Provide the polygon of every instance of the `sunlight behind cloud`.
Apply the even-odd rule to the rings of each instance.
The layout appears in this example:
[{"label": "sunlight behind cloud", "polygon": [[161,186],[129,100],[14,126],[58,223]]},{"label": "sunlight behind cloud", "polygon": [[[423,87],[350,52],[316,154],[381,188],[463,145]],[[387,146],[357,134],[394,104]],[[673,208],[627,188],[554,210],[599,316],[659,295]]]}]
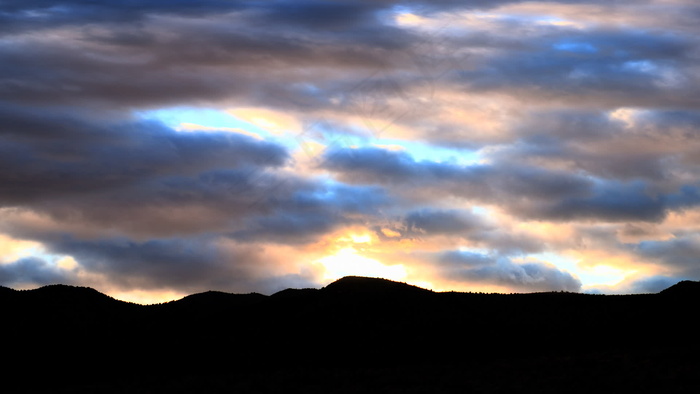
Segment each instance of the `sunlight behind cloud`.
[{"label": "sunlight behind cloud", "polygon": [[32,241],[15,239],[0,233],[0,264],[14,261],[22,257],[31,256],[41,249],[41,244],[37,242]]},{"label": "sunlight behind cloud", "polygon": [[245,130],[241,128],[222,127],[218,127],[206,126],[193,123],[181,123],[175,130],[182,131],[209,131],[218,132],[223,131],[245,135],[259,140],[264,140],[259,134]]},{"label": "sunlight behind cloud", "polygon": [[393,278],[445,289],[524,291],[633,288],[637,281],[700,278],[700,154],[697,59],[699,52],[696,2],[681,0],[630,2],[515,1],[435,2],[418,1],[174,2],[143,0],[125,10],[109,2],[74,1],[49,9],[29,0],[3,11],[0,53],[4,68],[0,125],[0,286],[36,286],[52,282],[95,285],[117,292],[170,290],[181,293],[210,290],[273,292],[288,286],[320,286],[325,279],[351,274]]},{"label": "sunlight behind cloud", "polygon": [[324,279],[329,280],[335,280],[347,276],[363,276],[383,278],[400,281],[405,279],[407,275],[406,269],[401,265],[385,265],[376,260],[362,256],[352,247],[347,247],[340,250],[333,255],[327,256],[317,260],[317,264],[320,264],[324,269]]},{"label": "sunlight behind cloud", "polygon": [[274,135],[280,135],[291,132],[296,134],[302,132],[302,126],[298,119],[293,116],[278,111],[262,108],[237,108],[226,111],[230,115],[259,127],[269,132]]},{"label": "sunlight behind cloud", "polygon": [[611,111],[609,115],[611,119],[618,121],[624,124],[625,128],[630,128],[635,126],[636,122],[636,118],[640,111],[633,108],[618,108],[617,110]]},{"label": "sunlight behind cloud", "polygon": [[399,26],[406,27],[418,27],[426,25],[430,21],[425,18],[416,14],[408,12],[403,12],[395,14],[395,21]]},{"label": "sunlight behind cloud", "polygon": [[587,282],[592,284],[613,286],[621,282],[629,273],[621,269],[612,266],[604,265],[596,265],[589,270],[582,272],[586,277]]}]

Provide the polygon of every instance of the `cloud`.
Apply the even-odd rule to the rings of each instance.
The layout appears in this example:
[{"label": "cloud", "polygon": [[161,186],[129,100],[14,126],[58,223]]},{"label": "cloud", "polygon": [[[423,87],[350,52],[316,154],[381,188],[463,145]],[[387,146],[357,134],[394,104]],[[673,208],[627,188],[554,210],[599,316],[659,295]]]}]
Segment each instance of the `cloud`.
[{"label": "cloud", "polygon": [[692,136],[697,120],[697,114],[690,111],[662,111],[627,108],[621,108],[610,112],[572,110],[535,112],[518,126],[518,142],[502,147],[491,154],[491,158],[501,163],[515,164],[524,162],[562,169],[575,168],[601,178],[631,181],[643,179],[665,186],[678,184],[678,169],[689,166],[698,151],[698,141]]},{"label": "cloud", "polygon": [[[370,23],[362,35],[356,29],[330,37],[316,35],[312,30],[291,28],[301,25],[309,27],[355,21],[373,8],[357,3],[338,3],[304,2],[298,3],[276,2],[272,4],[219,1],[204,2],[199,7],[184,1],[175,4],[148,1],[119,7],[104,4],[90,5],[80,2],[64,2],[61,6],[31,5],[9,10],[9,27],[5,29],[6,45],[0,46],[0,56],[5,60],[0,69],[6,80],[0,87],[0,96],[36,105],[53,105],[57,102],[102,109],[175,106],[181,104],[219,103],[223,100],[245,102],[249,105],[282,105],[290,107],[289,103],[323,105],[326,100],[312,97],[296,84],[311,84],[319,86],[346,73],[367,72],[368,67],[382,66],[387,56],[408,45],[411,36],[396,28],[378,23]],[[308,68],[323,70],[309,80],[306,72]],[[53,33],[37,36],[25,32],[44,29]],[[263,78],[258,77],[261,70],[276,70]],[[274,104],[269,101],[271,97],[279,97]],[[328,67],[340,67],[339,73]],[[302,8],[309,12],[296,12]]]},{"label": "cloud", "polygon": [[542,262],[531,262],[517,263],[510,259],[496,255],[464,251],[449,251],[441,254],[438,258],[438,269],[441,274],[453,279],[457,278],[468,281],[493,284],[528,292],[539,291],[567,291],[578,292],[581,288],[581,281],[569,273],[553,266]]},{"label": "cloud", "polygon": [[644,241],[629,246],[636,254],[642,257],[651,259],[674,271],[676,275],[687,277],[696,277],[700,272],[700,267],[698,264],[700,257],[700,240],[696,234],[691,234],[662,241]]},{"label": "cloud", "polygon": [[444,193],[480,203],[498,205],[519,217],[552,220],[654,221],[661,221],[669,210],[691,206],[699,203],[695,186],[684,186],[674,193],[665,194],[653,191],[651,185],[641,181],[627,182],[594,178],[583,174],[523,165],[511,166],[492,164],[459,165],[427,161],[416,161],[407,152],[370,148],[340,149],[327,153],[323,168],[336,172],[343,181],[361,184],[378,184],[391,186],[406,193],[414,193],[417,188],[422,193]]},{"label": "cloud", "polygon": [[13,262],[0,264],[0,283],[5,286],[47,285],[59,283],[66,284],[74,283],[75,279],[72,273],[55,266],[55,265],[37,257],[25,257]]},{"label": "cloud", "polygon": [[343,1],[332,3],[321,1],[305,1],[301,2],[281,2],[263,5],[260,9],[261,13],[261,19],[269,23],[281,23],[313,29],[344,30],[372,21],[374,12],[381,6],[370,2],[351,2]]},{"label": "cloud", "polygon": [[415,237],[425,239],[438,236],[453,238],[460,242],[465,241],[473,245],[488,249],[497,250],[504,255],[542,252],[545,248],[544,242],[535,236],[515,230],[506,222],[499,222],[491,218],[487,219],[470,211],[451,209],[447,210],[435,209],[422,209],[416,211],[412,211],[407,214],[400,229],[400,233],[405,237]]},{"label": "cloud", "polygon": [[148,178],[162,178],[175,174],[195,174],[214,168],[256,166],[279,167],[288,159],[288,152],[279,145],[232,133],[177,132],[155,122],[91,123],[78,115],[45,113],[40,117],[26,109],[7,108],[0,122],[4,137],[0,142],[0,180],[4,186],[0,195],[0,202],[13,203],[51,198],[55,195],[83,194],[87,191],[99,192],[141,184]]},{"label": "cloud", "polygon": [[632,294],[647,293],[657,293],[670,287],[683,280],[669,277],[661,276],[655,276],[653,277],[645,278],[634,281],[629,287],[628,293]]},{"label": "cloud", "polygon": [[479,217],[469,212],[454,210],[435,210],[423,209],[425,210],[415,211],[408,214],[405,220],[407,229],[409,233],[448,234],[458,235],[462,234],[466,235],[475,230],[484,227],[484,224]]},{"label": "cloud", "polygon": [[14,286],[30,284],[39,285],[57,283],[81,283],[110,291],[117,288],[121,292],[149,290],[153,291],[176,289],[184,294],[209,290],[240,292],[256,291],[269,293],[283,289],[288,286],[304,284],[310,288],[316,280],[309,274],[283,272],[263,247],[252,245],[240,245],[214,237],[152,239],[140,242],[124,238],[104,238],[89,240],[77,239],[68,234],[43,234],[42,240],[48,252],[55,256],[72,255],[78,265],[71,269],[62,269],[55,263],[32,257],[21,259],[15,262],[0,265],[0,279],[5,286]]},{"label": "cloud", "polygon": [[381,216],[381,208],[388,206],[393,201],[382,189],[375,187],[355,187],[343,185],[321,183],[308,185],[304,188],[300,188],[286,200],[278,202],[270,214],[250,217],[245,227],[230,234],[232,238],[240,240],[255,241],[267,240],[284,243],[307,243],[325,234],[330,233],[343,226],[349,226],[363,223],[374,220],[373,216]]},{"label": "cloud", "polygon": [[234,133],[218,132],[177,132],[157,122],[127,120],[97,119],[66,111],[50,111],[40,117],[25,108],[13,111],[8,108],[0,123],[4,138],[0,139],[0,206],[35,210],[66,224],[77,223],[92,226],[98,234],[100,228],[139,236],[149,234],[157,236],[204,232],[224,228],[234,218],[256,210],[264,210],[269,191],[286,181],[269,172],[286,164],[291,159],[287,149],[278,144]]},{"label": "cloud", "polygon": [[596,294],[653,294],[658,293],[670,287],[683,280],[683,277],[676,277],[660,275],[655,275],[651,276],[635,276],[631,278],[627,278],[614,286],[596,286],[585,289],[585,293]]},{"label": "cloud", "polygon": [[[697,230],[693,216],[700,202],[699,82],[697,5],[689,1],[542,1],[286,1],[246,2],[226,0],[91,2],[81,0],[0,2],[0,230],[14,254],[2,264],[4,282],[57,280],[151,289],[251,289],[316,283],[318,275],[311,263],[287,264],[275,254],[299,249],[298,258],[317,260],[350,246],[358,256],[387,264],[397,256],[472,248],[490,252],[474,256],[446,254],[439,267],[465,283],[487,283],[505,289],[577,289],[590,273],[591,260],[604,261],[627,278],[619,287],[652,288],[643,278],[700,278],[694,266]],[[177,125],[168,126],[144,115],[189,108]],[[563,269],[540,262],[533,254],[581,257]],[[228,114],[231,125],[209,124],[199,112]],[[425,264],[411,260],[405,264],[407,274],[429,277]],[[75,258],[75,269],[55,268],[55,258]],[[372,242],[347,245],[350,232]],[[38,247],[20,246],[19,239]]]},{"label": "cloud", "polygon": [[254,255],[246,251],[231,255],[224,255],[212,241],[205,240],[169,239],[155,239],[144,242],[136,242],[126,239],[103,239],[90,241],[67,238],[54,239],[49,245],[52,252],[74,256],[86,270],[104,275],[111,275],[119,282],[135,282],[141,287],[164,287],[181,288],[195,284],[219,288],[227,281],[235,280],[239,267],[230,263],[242,260],[249,264],[255,264]]}]

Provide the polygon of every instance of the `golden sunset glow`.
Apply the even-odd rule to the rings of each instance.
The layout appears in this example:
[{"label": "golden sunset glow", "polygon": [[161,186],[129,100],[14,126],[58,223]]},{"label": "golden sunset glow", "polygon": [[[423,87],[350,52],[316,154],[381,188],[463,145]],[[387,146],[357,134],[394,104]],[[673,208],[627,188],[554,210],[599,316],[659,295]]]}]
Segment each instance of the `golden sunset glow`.
[{"label": "golden sunset glow", "polygon": [[655,292],[677,281],[700,279],[700,132],[697,6],[691,1],[602,2],[548,1],[404,2],[400,1],[190,2],[138,2],[124,9],[114,3],[58,2],[54,7],[28,0],[0,12],[4,24],[0,34],[0,230],[0,286],[24,288],[60,282],[85,285],[146,302],[207,290],[271,294],[287,288],[318,288],[344,275],[377,276],[443,290],[502,292],[565,291],[609,294]]},{"label": "golden sunset glow", "polygon": [[351,247],[347,247],[340,250],[333,255],[319,259],[316,261],[324,267],[324,280],[335,280],[345,276],[365,276],[382,278],[399,281],[403,281],[407,276],[405,268],[400,265],[386,265],[376,260],[359,255],[357,250]]},{"label": "golden sunset glow", "polygon": [[23,256],[28,256],[32,254],[32,252],[41,247],[40,243],[24,240],[13,239],[13,238],[0,234],[0,263],[13,261]]},{"label": "golden sunset glow", "polygon": [[208,131],[219,132],[224,131],[228,132],[241,134],[257,139],[263,139],[259,134],[252,132],[239,128],[224,127],[206,126],[196,124],[192,123],[181,123],[178,130],[191,131]]},{"label": "golden sunset glow", "polygon": [[700,0],[260,0],[0,0],[0,302],[6,364],[0,394],[32,393],[173,392],[462,393],[700,391],[700,366],[693,314],[700,288]]},{"label": "golden sunset glow", "polygon": [[276,111],[264,108],[237,108],[226,111],[232,116],[259,127],[275,135],[281,135],[285,133],[299,133],[302,129],[300,122],[295,117]]}]

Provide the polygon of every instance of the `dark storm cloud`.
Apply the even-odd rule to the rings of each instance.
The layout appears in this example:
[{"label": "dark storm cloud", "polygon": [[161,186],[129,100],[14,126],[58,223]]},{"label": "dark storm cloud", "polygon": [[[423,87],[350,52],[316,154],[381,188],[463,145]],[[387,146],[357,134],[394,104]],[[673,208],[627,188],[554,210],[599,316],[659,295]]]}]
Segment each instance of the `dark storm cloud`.
[{"label": "dark storm cloud", "polygon": [[667,194],[653,192],[651,185],[641,181],[629,182],[591,178],[581,174],[529,166],[501,166],[496,164],[464,166],[426,161],[417,162],[406,152],[396,152],[375,148],[355,149],[340,149],[327,154],[324,167],[337,173],[344,181],[356,183],[390,185],[407,193],[414,193],[412,189],[438,191],[483,203],[500,205],[518,216],[554,220],[659,221],[664,218],[668,210],[694,206],[700,203],[696,186],[686,185],[675,191]]},{"label": "dark storm cloud", "polygon": [[581,281],[566,271],[560,270],[553,266],[539,262],[531,262],[517,263],[508,258],[496,255],[464,251],[450,251],[442,253],[438,258],[438,268],[442,275],[453,279],[460,278],[465,280],[504,286],[519,289],[519,291],[569,291],[578,292],[581,288]]}]

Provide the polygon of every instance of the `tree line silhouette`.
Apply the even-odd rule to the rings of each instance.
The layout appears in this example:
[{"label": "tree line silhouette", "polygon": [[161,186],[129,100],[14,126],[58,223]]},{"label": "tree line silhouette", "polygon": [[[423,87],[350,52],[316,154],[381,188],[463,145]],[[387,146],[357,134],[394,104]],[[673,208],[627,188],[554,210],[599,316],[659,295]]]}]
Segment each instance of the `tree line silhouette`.
[{"label": "tree line silhouette", "polygon": [[205,292],[164,304],[140,305],[118,301],[92,289],[67,286],[49,286],[27,292],[0,288],[6,359],[10,360],[4,387],[17,392],[62,392],[96,392],[102,389],[194,390],[196,384],[213,384],[210,391],[275,392],[287,384],[315,388],[322,392],[338,392],[362,384],[386,392],[416,392],[421,387],[443,388],[441,392],[463,392],[466,388],[488,392],[541,385],[539,392],[589,390],[599,387],[638,387],[639,392],[662,387],[699,386],[693,374],[697,371],[695,306],[700,296],[699,282],[682,282],[658,294],[628,295],[592,295],[563,292],[516,294],[435,292],[399,282],[373,278],[347,277],[320,289],[288,289],[272,295]]}]

